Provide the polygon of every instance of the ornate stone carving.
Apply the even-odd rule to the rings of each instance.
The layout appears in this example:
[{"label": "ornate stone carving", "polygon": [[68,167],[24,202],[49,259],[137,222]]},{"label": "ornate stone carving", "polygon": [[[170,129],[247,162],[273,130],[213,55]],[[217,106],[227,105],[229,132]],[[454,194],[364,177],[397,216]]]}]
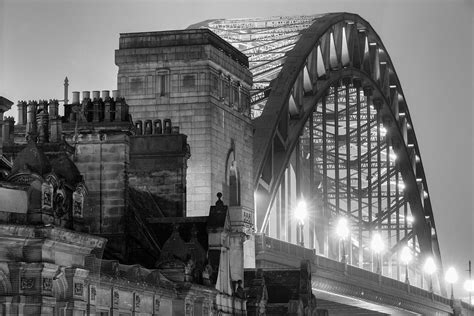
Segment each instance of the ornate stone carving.
[{"label": "ornate stone carving", "polygon": [[96,287],[94,285],[90,285],[89,290],[89,295],[90,301],[91,303],[95,303],[97,291],[96,292]]},{"label": "ornate stone carving", "polygon": [[119,294],[120,293],[116,290],[113,290],[113,307],[118,307],[119,303],[119,298],[120,300]]},{"label": "ornate stone carving", "polygon": [[141,302],[141,298],[140,298],[139,294],[135,294],[135,311],[139,311],[140,309]]},{"label": "ornate stone carving", "polygon": [[78,296],[82,296],[83,294],[83,290],[84,286],[83,283],[74,283],[74,295]]},{"label": "ornate stone carving", "polygon": [[53,282],[52,278],[43,278],[43,283],[42,285],[43,291],[52,291],[53,283]]},{"label": "ornate stone carving", "polygon": [[34,288],[35,280],[34,278],[30,278],[22,277],[20,281],[20,286],[21,290],[25,290],[32,289]]}]

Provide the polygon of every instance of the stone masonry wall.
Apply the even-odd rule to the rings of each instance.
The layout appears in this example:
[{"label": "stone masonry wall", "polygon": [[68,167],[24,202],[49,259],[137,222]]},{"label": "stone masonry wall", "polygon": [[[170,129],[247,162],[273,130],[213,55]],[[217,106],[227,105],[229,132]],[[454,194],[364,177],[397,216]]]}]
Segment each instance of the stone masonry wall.
[{"label": "stone masonry wall", "polygon": [[[226,183],[226,161],[233,139],[235,146],[235,158],[240,173],[241,205],[248,209],[253,209],[252,160],[252,127],[249,115],[249,91],[251,83],[251,75],[249,70],[232,57],[233,50],[223,51],[208,43],[199,44],[199,39],[193,41],[192,34],[185,33],[186,38],[178,46],[164,45],[159,33],[139,33],[143,41],[126,43],[128,36],[121,36],[121,48],[116,51],[116,63],[119,67],[118,78],[118,87],[120,95],[126,98],[133,120],[143,120],[151,118],[170,118],[173,124],[180,126],[180,132],[187,135],[191,150],[191,156],[188,161],[187,182],[187,216],[207,215],[209,208],[214,202],[216,192],[224,191]],[[157,38],[155,47],[150,47],[150,43]],[[222,45],[228,45],[224,40],[219,39]],[[230,197],[223,196],[224,201]]]},{"label": "stone masonry wall", "polygon": [[123,216],[126,204],[126,196],[125,191],[127,183],[126,171],[128,170],[129,160],[129,137],[125,134],[97,134],[91,134],[81,135],[78,140],[77,147],[77,156],[76,165],[83,176],[89,190],[88,199],[88,203],[89,207],[84,211],[84,218],[92,233],[109,234],[114,234],[123,233],[123,225],[121,221]]},{"label": "stone masonry wall", "polygon": [[[129,185],[138,190],[155,195],[160,199],[157,203],[165,215],[171,217],[180,217],[184,216],[183,212],[186,204],[186,161],[188,157],[188,150],[186,140],[186,136],[181,134],[166,134],[164,135],[154,135],[132,136],[130,144],[130,167],[128,175]],[[154,209],[155,205],[149,206]],[[160,216],[159,213],[154,216]]]}]

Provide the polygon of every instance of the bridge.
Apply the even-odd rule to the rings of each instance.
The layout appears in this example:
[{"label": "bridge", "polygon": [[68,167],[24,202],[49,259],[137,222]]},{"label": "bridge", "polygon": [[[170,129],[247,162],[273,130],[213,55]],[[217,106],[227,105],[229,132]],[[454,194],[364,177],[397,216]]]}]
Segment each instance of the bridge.
[{"label": "bridge", "polygon": [[390,57],[380,38],[370,24],[358,15],[346,13],[332,13],[319,15],[245,19],[208,20],[191,26],[209,28],[248,56],[254,81],[251,93],[252,116],[254,125],[254,165],[256,256],[257,267],[272,268],[298,267],[300,259],[309,259],[312,264],[312,288],[315,295],[332,314],[359,314],[430,315],[447,315],[453,313],[452,302],[447,297],[434,214],[414,127],[403,90]]}]

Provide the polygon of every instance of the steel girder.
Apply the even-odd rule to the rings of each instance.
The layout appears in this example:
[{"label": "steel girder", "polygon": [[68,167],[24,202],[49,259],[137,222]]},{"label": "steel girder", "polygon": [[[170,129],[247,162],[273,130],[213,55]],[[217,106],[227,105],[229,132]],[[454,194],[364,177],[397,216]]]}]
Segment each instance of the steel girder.
[{"label": "steel girder", "polygon": [[[310,232],[322,227],[328,239],[331,216],[343,214],[350,218],[356,232],[349,243],[350,256],[358,257],[361,265],[367,255],[362,248],[374,231],[386,229],[389,242],[394,238],[395,242],[388,245],[394,252],[411,239],[413,250],[418,251],[417,262],[432,254],[438,266],[442,268],[435,224],[424,171],[412,122],[400,83],[391,60],[380,38],[368,23],[356,14],[335,13],[326,15],[253,19],[219,20],[208,21],[199,25],[209,28],[249,56],[250,69],[256,76],[251,98],[254,116],[254,184],[258,198],[256,204],[256,229],[261,232],[269,231],[268,224],[273,212],[281,212],[280,206],[291,207],[287,197],[276,207],[275,202],[288,187],[291,172],[295,173],[297,196],[303,191],[321,198],[317,207],[322,207],[323,224],[319,223],[309,228]],[[311,163],[297,157],[305,145]],[[304,174],[297,174],[302,164],[308,164],[310,179]],[[290,219],[277,219],[278,225],[290,225]],[[438,276],[440,292],[445,293],[443,278]],[[414,224],[406,225],[409,212],[414,218]],[[291,235],[291,228],[284,228],[286,235]],[[305,191],[304,184],[314,187]],[[396,159],[390,159],[391,153],[396,153]],[[358,249],[358,255],[351,254],[354,249]],[[398,189],[401,181],[405,188]],[[387,132],[382,135],[382,128]]]}]

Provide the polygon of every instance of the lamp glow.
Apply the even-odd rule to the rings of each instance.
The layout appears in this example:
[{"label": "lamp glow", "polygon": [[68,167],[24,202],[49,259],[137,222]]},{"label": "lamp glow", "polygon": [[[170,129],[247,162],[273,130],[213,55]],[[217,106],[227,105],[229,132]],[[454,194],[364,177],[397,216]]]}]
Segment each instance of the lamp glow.
[{"label": "lamp glow", "polygon": [[432,257],[428,257],[426,260],[423,268],[425,272],[429,275],[432,275],[435,271],[436,273],[437,268],[435,263]]},{"label": "lamp glow", "polygon": [[348,222],[346,218],[345,217],[341,217],[338,222],[336,228],[336,233],[338,236],[340,238],[344,240],[348,237],[349,233]]},{"label": "lamp glow", "polygon": [[473,280],[468,279],[468,280],[465,281],[463,286],[466,291],[469,292],[474,292],[474,284]]},{"label": "lamp glow", "polygon": [[454,267],[450,267],[446,272],[445,277],[446,282],[450,284],[453,284],[457,282],[458,280],[458,275],[456,270]]},{"label": "lamp glow", "polygon": [[376,253],[378,254],[382,252],[385,248],[385,246],[381,236],[379,233],[375,233],[372,238],[371,245],[372,250]]},{"label": "lamp glow", "polygon": [[400,258],[402,262],[406,265],[407,265],[410,263],[413,258],[412,252],[408,246],[404,246],[401,252]]},{"label": "lamp glow", "polygon": [[303,224],[307,216],[307,208],[306,203],[304,200],[300,200],[295,209],[294,214],[295,218],[297,219],[300,224]]}]

